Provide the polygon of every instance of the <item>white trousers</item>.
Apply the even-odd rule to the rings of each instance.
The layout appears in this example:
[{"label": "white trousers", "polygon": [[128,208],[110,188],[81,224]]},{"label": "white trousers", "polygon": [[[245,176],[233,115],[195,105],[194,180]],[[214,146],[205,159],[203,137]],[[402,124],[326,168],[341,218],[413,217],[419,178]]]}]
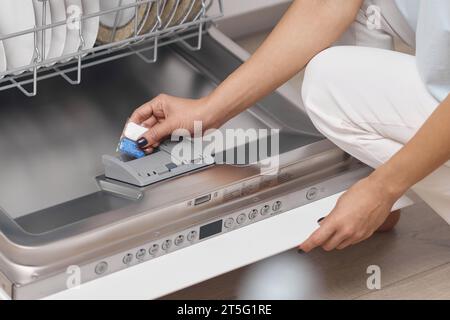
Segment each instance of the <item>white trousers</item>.
[{"label": "white trousers", "polygon": [[[327,49],[316,56],[308,65],[302,90],[302,95],[305,107],[313,122],[320,131],[340,148],[367,164],[375,168],[386,162],[411,139],[439,104],[430,94],[421,80],[415,64],[415,57],[393,51],[375,48],[352,46],[341,46]],[[415,192],[450,224],[450,161],[412,188]]]}]

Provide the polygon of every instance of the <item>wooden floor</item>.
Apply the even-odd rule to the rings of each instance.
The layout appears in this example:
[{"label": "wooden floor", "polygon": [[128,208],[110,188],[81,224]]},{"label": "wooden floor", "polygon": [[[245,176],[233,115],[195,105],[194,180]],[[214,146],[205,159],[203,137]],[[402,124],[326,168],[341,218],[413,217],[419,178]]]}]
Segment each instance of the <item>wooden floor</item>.
[{"label": "wooden floor", "polygon": [[[166,297],[170,299],[258,299],[262,298],[313,299],[450,299],[450,226],[436,214],[423,202],[403,210],[401,221],[395,231],[387,234],[378,234],[365,242],[342,251],[328,253],[319,249],[309,254],[298,253],[295,249],[210,280]],[[379,266],[381,271],[381,290],[371,290],[367,288],[367,268],[372,265]],[[240,41],[241,45],[251,52],[255,50],[266,35],[260,34]],[[301,74],[289,82],[296,88],[300,88]]]}]

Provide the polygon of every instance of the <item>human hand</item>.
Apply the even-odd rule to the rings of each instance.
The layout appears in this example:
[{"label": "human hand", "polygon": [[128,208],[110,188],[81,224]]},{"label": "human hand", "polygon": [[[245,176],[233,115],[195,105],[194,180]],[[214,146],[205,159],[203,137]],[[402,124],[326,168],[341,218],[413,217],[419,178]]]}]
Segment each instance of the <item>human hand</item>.
[{"label": "human hand", "polygon": [[313,233],[300,247],[303,251],[308,252],[317,247],[322,247],[324,250],[329,251],[336,249],[340,250],[369,238],[384,222],[391,212],[392,207],[401,195],[390,193],[383,182],[378,180],[371,175],[357,183],[345,193],[341,197],[332,211],[325,219],[320,222],[320,228]]},{"label": "human hand", "polygon": [[186,129],[192,134],[194,131],[194,122],[198,121],[202,122],[202,128],[204,131],[220,124],[213,121],[211,111],[208,107],[208,98],[204,98],[196,100],[179,98],[167,95],[160,95],[136,109],[130,118],[130,121],[141,125],[149,129],[137,142],[139,147],[147,153],[151,153],[159,144],[163,139],[169,136],[177,129]]}]

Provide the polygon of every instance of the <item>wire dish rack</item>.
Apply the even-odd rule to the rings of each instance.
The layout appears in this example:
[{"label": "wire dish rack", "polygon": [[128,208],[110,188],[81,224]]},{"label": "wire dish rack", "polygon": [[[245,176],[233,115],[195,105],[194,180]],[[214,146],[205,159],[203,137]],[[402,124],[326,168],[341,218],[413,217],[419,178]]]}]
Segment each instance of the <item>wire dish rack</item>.
[{"label": "wire dish rack", "polygon": [[[118,5],[110,9],[90,14],[80,15],[76,18],[76,22],[80,43],[78,51],[55,58],[49,59],[45,58],[45,35],[47,30],[67,24],[68,20],[47,24],[46,14],[50,0],[40,0],[42,4],[42,24],[33,28],[10,34],[0,35],[0,41],[29,34],[34,34],[34,54],[32,63],[0,73],[0,91],[17,88],[30,98],[38,93],[38,81],[60,76],[72,85],[80,84],[82,80],[82,70],[86,68],[132,55],[137,55],[147,63],[155,63],[158,58],[158,48],[177,42],[182,43],[190,50],[200,50],[202,45],[202,38],[208,25],[224,15],[222,0],[192,0],[188,10],[177,24],[173,25],[172,21],[182,0],[177,0],[173,10],[163,23],[162,12],[167,0],[139,0],[125,5],[123,0],[119,0]],[[111,14],[115,15],[114,23],[110,33],[111,42],[107,43],[97,43],[93,48],[86,48],[82,29],[84,20]],[[118,16],[121,11],[135,9],[133,20],[134,31],[127,39],[115,40],[118,27]],[[148,32],[142,33],[141,23],[138,12],[143,5],[148,5],[145,14],[149,15],[150,4],[157,6],[156,15],[156,23]],[[201,2],[201,8],[197,12],[193,12],[195,1]],[[216,13],[210,14],[208,9],[214,5]]]}]

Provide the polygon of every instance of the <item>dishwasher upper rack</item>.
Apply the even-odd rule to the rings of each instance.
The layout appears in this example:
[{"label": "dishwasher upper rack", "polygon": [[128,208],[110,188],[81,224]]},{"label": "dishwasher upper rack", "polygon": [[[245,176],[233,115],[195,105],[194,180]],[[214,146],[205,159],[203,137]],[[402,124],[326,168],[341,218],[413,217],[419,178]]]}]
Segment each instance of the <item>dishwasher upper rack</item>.
[{"label": "dishwasher upper rack", "polygon": [[[147,63],[155,63],[158,59],[158,47],[178,42],[183,44],[190,50],[196,51],[201,49],[203,36],[207,26],[224,15],[223,0],[192,0],[187,12],[178,25],[162,28],[162,10],[167,0],[138,0],[130,4],[123,4],[123,0],[119,0],[117,7],[90,14],[82,15],[76,19],[80,41],[80,45],[77,52],[50,59],[46,59],[39,48],[45,48],[45,31],[68,23],[64,21],[47,24],[46,12],[49,0],[37,0],[43,3],[42,8],[42,26],[36,26],[30,29],[10,34],[0,35],[0,41],[32,33],[34,34],[34,56],[31,64],[5,71],[0,73],[0,91],[16,88],[29,97],[36,96],[38,91],[38,81],[60,76],[73,85],[80,84],[82,79],[82,70],[86,68],[132,55],[137,55]],[[115,39],[115,33],[118,27],[118,16],[120,11],[134,8],[135,12],[134,17],[134,34],[129,38],[95,46],[88,49],[83,48],[85,44],[83,36],[82,21],[107,14],[115,14],[115,19],[111,39]],[[144,34],[140,34],[138,11],[141,6],[151,3],[157,5],[157,21],[153,29]],[[193,10],[195,1],[201,1],[201,9],[191,22],[187,20]],[[176,3],[165,25],[169,26],[182,0],[176,0]],[[217,12],[212,15],[208,15],[208,9],[216,3]],[[38,44],[38,34],[41,34],[41,45]],[[193,44],[186,40],[192,39]],[[25,86],[32,87],[29,91]],[[150,9],[148,5],[147,15]],[[70,74],[76,74],[72,78]]]}]

